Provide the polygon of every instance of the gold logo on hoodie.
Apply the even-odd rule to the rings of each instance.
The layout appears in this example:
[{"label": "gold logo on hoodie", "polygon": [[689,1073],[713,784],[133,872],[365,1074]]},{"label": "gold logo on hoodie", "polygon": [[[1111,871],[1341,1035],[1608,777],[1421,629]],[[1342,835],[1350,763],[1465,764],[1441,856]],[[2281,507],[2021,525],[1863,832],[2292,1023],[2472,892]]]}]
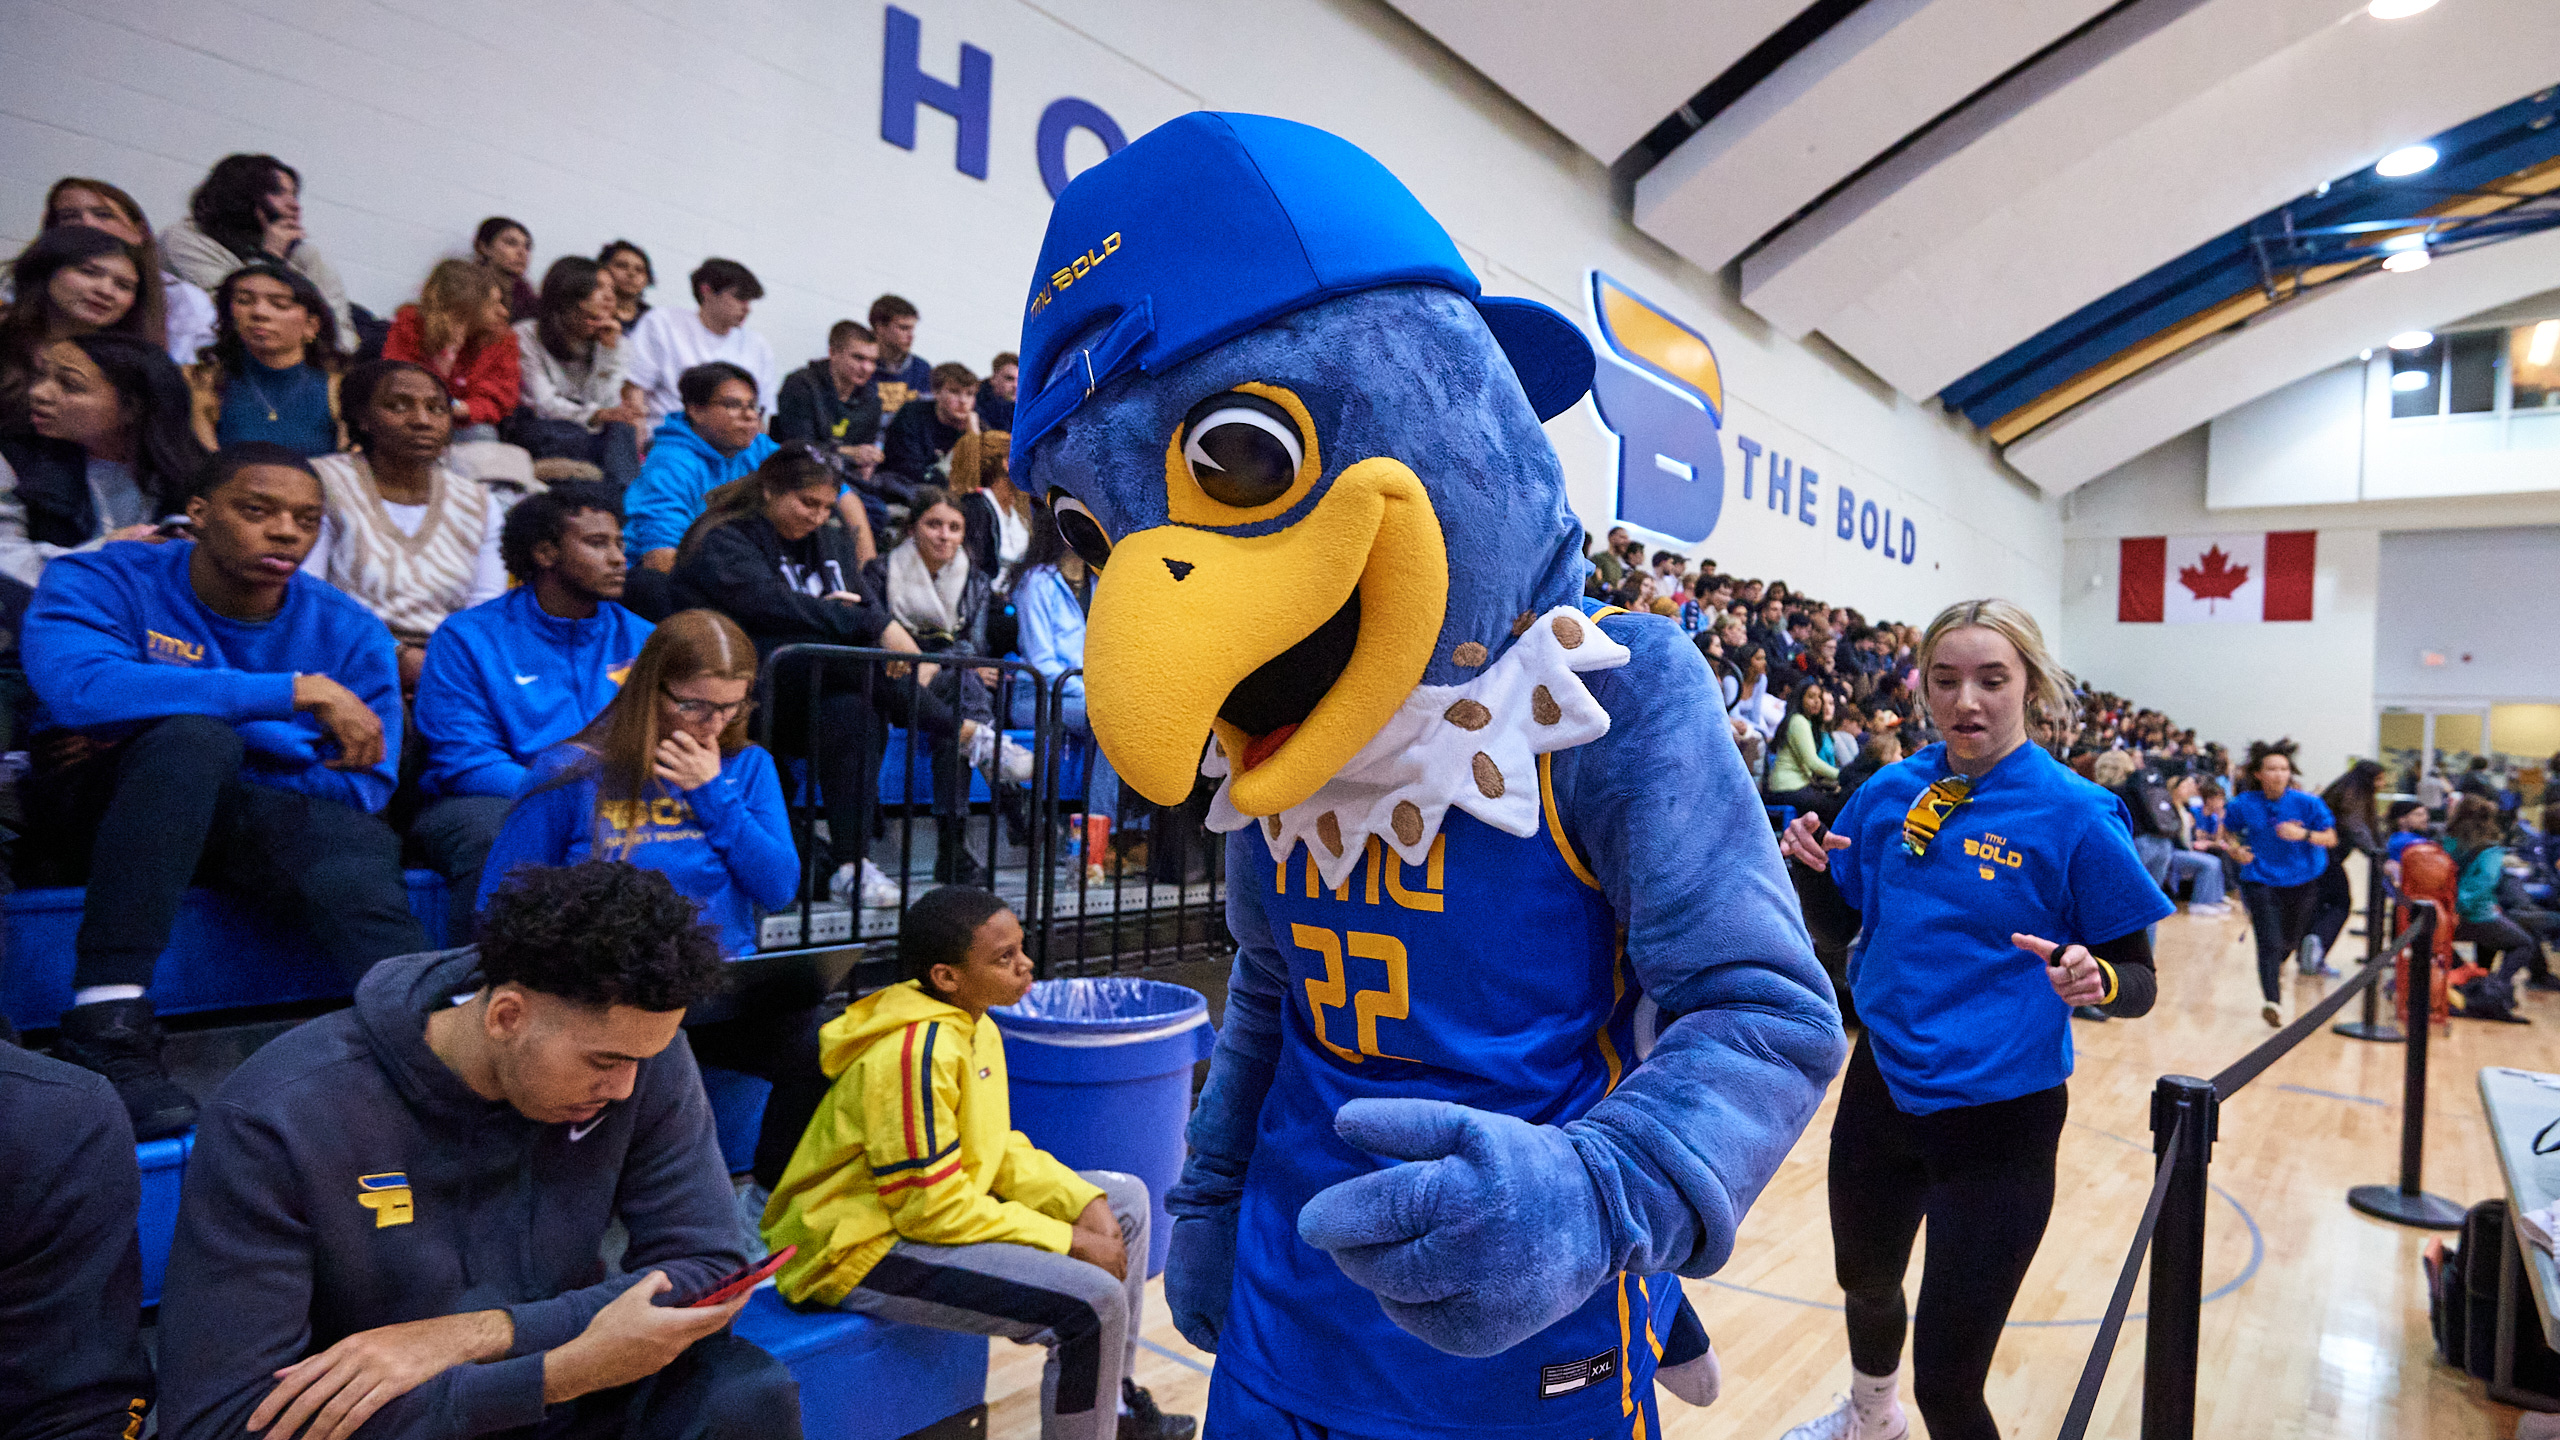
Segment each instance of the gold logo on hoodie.
[{"label": "gold logo on hoodie", "polygon": [[361,1206],[376,1212],[376,1229],[408,1224],[414,1220],[412,1192],[405,1172],[386,1172],[358,1177],[359,1192],[356,1198]]}]

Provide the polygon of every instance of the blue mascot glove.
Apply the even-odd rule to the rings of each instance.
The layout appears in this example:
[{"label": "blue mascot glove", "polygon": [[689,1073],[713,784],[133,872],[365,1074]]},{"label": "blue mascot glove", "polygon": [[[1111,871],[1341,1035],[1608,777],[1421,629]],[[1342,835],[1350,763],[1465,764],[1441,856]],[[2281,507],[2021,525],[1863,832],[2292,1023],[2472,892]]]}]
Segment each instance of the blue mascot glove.
[{"label": "blue mascot glove", "polygon": [[1578,1152],[1561,1129],[1442,1101],[1373,1098],[1348,1101],[1336,1114],[1336,1133],[1356,1148],[1414,1164],[1397,1165],[1331,1186],[1311,1199],[1298,1216],[1301,1239],[1331,1253],[1346,1276],[1377,1294],[1384,1311],[1398,1326],[1444,1352],[1473,1358],[1498,1354],[1573,1312],[1597,1289],[1609,1272],[1608,1222],[1600,1195]]},{"label": "blue mascot glove", "polygon": [[1172,1229],[1164,1278],[1164,1300],[1176,1328],[1187,1341],[1202,1351],[1216,1354],[1231,1292],[1236,1258],[1238,1209],[1232,1205],[1215,1215],[1177,1218]]}]

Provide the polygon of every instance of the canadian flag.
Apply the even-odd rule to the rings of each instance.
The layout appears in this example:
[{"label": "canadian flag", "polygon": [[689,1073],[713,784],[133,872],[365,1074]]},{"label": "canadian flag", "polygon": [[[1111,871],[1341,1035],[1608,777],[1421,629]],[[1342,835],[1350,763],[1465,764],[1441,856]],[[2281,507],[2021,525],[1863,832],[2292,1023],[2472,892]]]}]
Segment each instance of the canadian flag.
[{"label": "canadian flag", "polygon": [[2292,531],[2210,535],[2127,537],[2120,541],[2118,621],[2136,623],[2234,623],[2312,620],[2316,531]]}]

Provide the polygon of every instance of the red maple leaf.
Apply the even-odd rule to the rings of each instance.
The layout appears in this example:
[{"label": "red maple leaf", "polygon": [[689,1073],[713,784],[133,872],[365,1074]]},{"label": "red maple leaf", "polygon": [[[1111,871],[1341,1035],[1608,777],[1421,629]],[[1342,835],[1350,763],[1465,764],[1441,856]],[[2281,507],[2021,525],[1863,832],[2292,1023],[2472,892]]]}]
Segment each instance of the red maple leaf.
[{"label": "red maple leaf", "polygon": [[2228,556],[2215,544],[2200,557],[2202,565],[2181,567],[2178,573],[2179,582],[2198,600],[2209,601],[2230,598],[2246,583],[2250,573],[2249,566],[2230,566]]}]

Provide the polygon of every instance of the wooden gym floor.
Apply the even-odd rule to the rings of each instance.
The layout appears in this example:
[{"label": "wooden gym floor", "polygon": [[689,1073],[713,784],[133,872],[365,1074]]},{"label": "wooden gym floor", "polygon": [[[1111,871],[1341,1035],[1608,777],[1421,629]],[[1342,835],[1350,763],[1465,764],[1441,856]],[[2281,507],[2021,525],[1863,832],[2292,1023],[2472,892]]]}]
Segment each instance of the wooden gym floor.
[{"label": "wooden gym floor", "polygon": [[[2197,1434],[2258,1440],[2503,1439],[2514,1434],[2517,1411],[2485,1401],[2480,1383],[2434,1361],[2418,1258],[2433,1233],[2403,1229],[2353,1213],[2343,1199],[2350,1185],[2396,1181],[2403,1047],[2350,1041],[2322,1030],[2226,1105],[2213,1162]],[[2145,1020],[2074,1025],[2078,1059],[2056,1212],[2000,1349],[1988,1395],[2006,1436],[2051,1438],[2058,1429],[2150,1187],[2149,1093],[2162,1072],[2209,1076],[2271,1034],[2258,1015],[2253,952],[2239,912],[2221,918],[2176,916],[2161,926],[2162,1003]],[[1848,1366],[1830,1254],[1824,1184],[1830,1100],[1747,1218],[1732,1262],[1714,1279],[1687,1285],[1723,1361],[1724,1398],[1703,1411],[1662,1396],[1663,1440],[1774,1440],[1847,1387]],[[2484,1064],[2560,1071],[2560,995],[2528,995],[2531,1027],[2458,1022],[2431,1047],[2425,1188],[2466,1205],[2502,1192],[2474,1081]],[[1201,1414],[1211,1358],[1186,1345],[1163,1314],[1160,1281],[1153,1285],[1137,1376],[1170,1412]],[[996,1345],[989,1385],[990,1432],[998,1440],[1031,1440],[1038,1432],[1039,1349]],[[2089,1435],[2137,1436],[2144,1326],[2125,1326]],[[2297,1006],[2316,1001],[2325,983],[2290,978]],[[2364,942],[2342,939],[2340,967],[2352,970]]]}]

